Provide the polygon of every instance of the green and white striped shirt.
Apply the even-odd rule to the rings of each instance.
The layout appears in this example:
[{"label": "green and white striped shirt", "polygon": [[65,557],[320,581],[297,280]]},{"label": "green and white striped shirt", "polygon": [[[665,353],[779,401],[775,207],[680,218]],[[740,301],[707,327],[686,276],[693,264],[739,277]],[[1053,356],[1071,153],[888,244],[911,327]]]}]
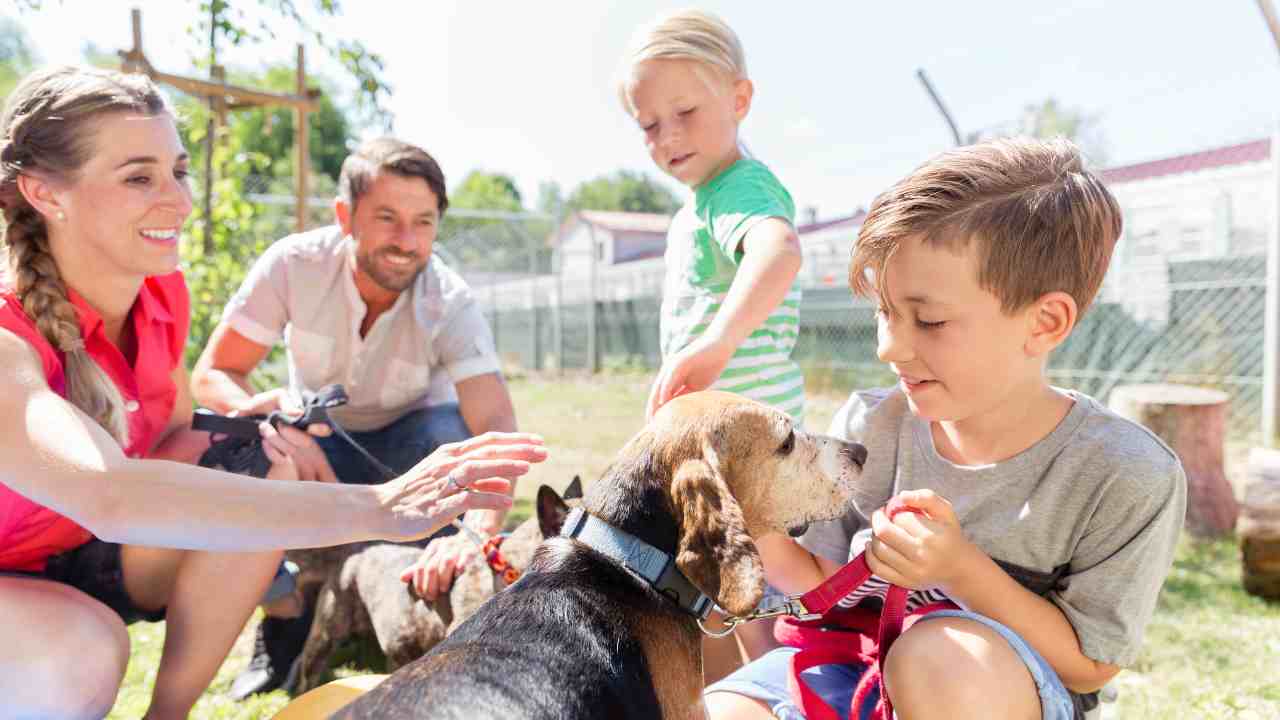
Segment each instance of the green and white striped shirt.
[{"label": "green and white striped shirt", "polygon": [[[667,234],[665,282],[660,325],[662,355],[667,358],[680,351],[707,330],[727,294],[743,256],[742,242],[748,231],[762,220],[775,217],[794,222],[794,204],[789,193],[766,166],[756,160],[743,158],[699,188],[674,217]],[[733,392],[768,404],[791,415],[797,422],[803,421],[804,401],[803,378],[799,367],[791,357],[798,336],[801,290],[795,281],[786,297],[737,349],[713,389]]]}]

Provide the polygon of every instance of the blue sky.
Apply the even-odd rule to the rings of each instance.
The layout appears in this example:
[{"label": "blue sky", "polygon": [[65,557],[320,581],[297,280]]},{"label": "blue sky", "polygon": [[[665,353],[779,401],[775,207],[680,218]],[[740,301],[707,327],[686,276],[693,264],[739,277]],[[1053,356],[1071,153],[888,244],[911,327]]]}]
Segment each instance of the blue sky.
[{"label": "blue sky", "polygon": [[[914,2],[841,2],[801,0],[779,3],[709,1],[698,5],[723,16],[742,38],[757,97],[742,134],[754,154],[774,168],[802,207],[816,207],[821,218],[850,213],[921,161],[951,144],[949,132],[914,75],[924,67],[964,132],[1013,121],[1025,105],[1050,97],[1099,117],[1110,164],[1124,164],[1258,138],[1271,133],[1280,107],[1280,59],[1254,0],[1172,1],[1137,0]],[[439,0],[420,3],[347,0],[345,17],[322,23],[327,32],[359,40],[386,58],[397,135],[422,145],[438,157],[452,184],[476,168],[510,173],[531,205],[540,181],[555,180],[565,187],[623,167],[657,174],[642,146],[640,133],[617,103],[612,78],[633,28],[660,13],[689,3],[572,0],[529,3]],[[129,46],[129,7],[142,7],[147,55],[166,72],[185,72],[198,49],[184,31],[193,20],[195,3],[157,0],[46,0],[43,11],[17,14],[44,61],[75,63],[85,42],[111,50]],[[291,62],[297,36],[283,26],[274,43],[226,54],[226,64],[251,67],[264,61]]]}]

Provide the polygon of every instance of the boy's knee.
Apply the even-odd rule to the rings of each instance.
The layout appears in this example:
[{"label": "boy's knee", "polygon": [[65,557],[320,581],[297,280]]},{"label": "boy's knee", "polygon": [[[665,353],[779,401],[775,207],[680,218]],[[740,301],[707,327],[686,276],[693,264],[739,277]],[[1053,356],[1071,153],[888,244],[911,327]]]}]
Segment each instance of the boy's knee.
[{"label": "boy's knee", "polygon": [[[1020,657],[998,632],[978,621],[949,617],[919,622],[897,640],[884,660],[884,675],[886,688],[895,705],[909,717],[1022,717],[1033,706],[1038,712],[1039,700],[1034,681]],[[1008,711],[991,714],[997,698],[1004,698],[1009,704]]]}]

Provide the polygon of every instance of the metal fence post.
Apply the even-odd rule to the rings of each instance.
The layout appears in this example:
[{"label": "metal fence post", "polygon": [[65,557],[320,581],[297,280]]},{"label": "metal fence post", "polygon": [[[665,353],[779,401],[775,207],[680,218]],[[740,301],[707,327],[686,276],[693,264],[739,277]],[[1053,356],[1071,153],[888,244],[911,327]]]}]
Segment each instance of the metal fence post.
[{"label": "metal fence post", "polygon": [[1262,422],[1262,443],[1269,446],[1275,443],[1278,426],[1277,415],[1280,411],[1280,115],[1278,113],[1270,144],[1270,157],[1272,168],[1272,183],[1270,191],[1271,213],[1266,259],[1266,295],[1264,324]]},{"label": "metal fence post", "polygon": [[555,274],[555,299],[552,311],[552,327],[556,361],[556,371],[558,375],[563,375],[565,367],[564,355],[563,310],[563,270],[566,250],[563,234],[564,223],[563,206],[557,203],[555,234],[555,261],[553,270]]},{"label": "metal fence post", "polygon": [[588,328],[587,349],[587,362],[589,371],[593,374],[600,372],[600,365],[598,355],[597,318],[597,266],[598,250],[594,225],[586,220],[590,247],[589,268]]},{"label": "metal fence post", "polygon": [[538,283],[539,279],[538,242],[533,233],[525,233],[529,243],[529,271],[530,275],[528,304],[531,328],[533,360],[532,365],[534,370],[542,370],[542,365],[538,303]]}]

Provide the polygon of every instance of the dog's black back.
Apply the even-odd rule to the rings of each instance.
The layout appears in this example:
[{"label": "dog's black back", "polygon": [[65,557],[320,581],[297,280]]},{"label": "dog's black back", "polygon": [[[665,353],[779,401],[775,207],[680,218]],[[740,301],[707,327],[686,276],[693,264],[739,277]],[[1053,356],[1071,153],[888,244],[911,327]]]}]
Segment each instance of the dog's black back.
[{"label": "dog's black back", "polygon": [[662,599],[604,556],[570,540],[552,540],[541,545],[530,567],[517,583],[493,598],[431,652],[403,668],[333,717],[338,718],[419,718],[478,719],[655,718],[661,714],[645,657],[627,619],[665,607]]}]

